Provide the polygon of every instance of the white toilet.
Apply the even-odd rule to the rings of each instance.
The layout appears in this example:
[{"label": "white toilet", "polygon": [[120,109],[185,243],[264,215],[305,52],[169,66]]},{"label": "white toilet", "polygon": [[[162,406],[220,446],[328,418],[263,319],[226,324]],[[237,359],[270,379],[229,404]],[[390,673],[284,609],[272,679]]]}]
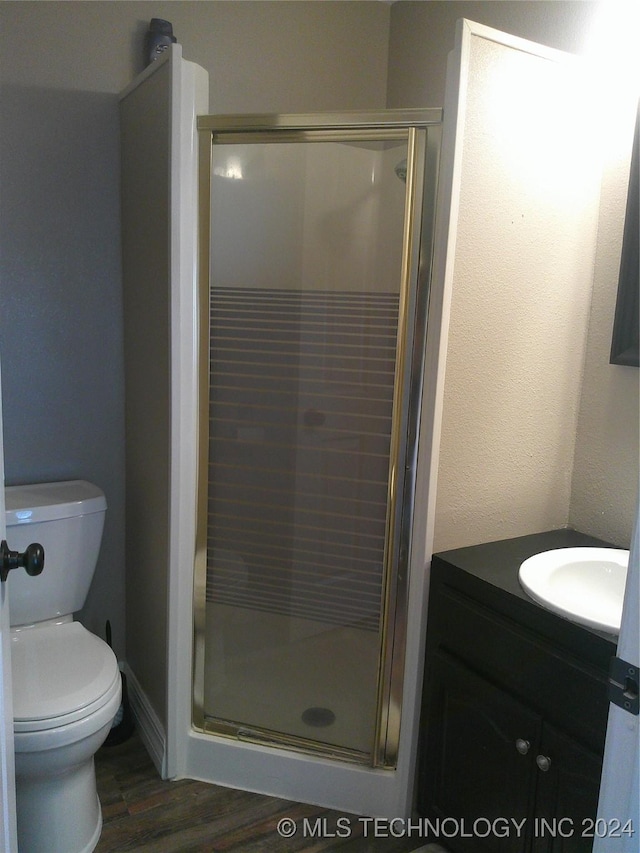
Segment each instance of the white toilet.
[{"label": "white toilet", "polygon": [[40,543],[45,550],[43,573],[32,578],[22,570],[10,571],[8,582],[11,640],[19,853],[88,853],[96,847],[102,829],[102,815],[95,784],[94,755],[106,738],[121,702],[121,679],[116,658],[108,644],[88,631],[72,617],[84,604],[93,576],[100,547],[106,509],[106,498],[100,489],[84,480],[6,487],[7,542],[12,551],[24,551],[30,543]]}]

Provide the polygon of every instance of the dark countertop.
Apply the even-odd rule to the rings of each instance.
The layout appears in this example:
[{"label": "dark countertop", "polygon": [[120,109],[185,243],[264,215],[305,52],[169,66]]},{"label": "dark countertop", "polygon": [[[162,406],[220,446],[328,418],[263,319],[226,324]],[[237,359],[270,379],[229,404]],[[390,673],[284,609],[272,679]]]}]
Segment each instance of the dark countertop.
[{"label": "dark countertop", "polygon": [[443,582],[460,588],[465,587],[473,594],[484,600],[487,605],[500,610],[506,610],[514,620],[542,631],[555,641],[569,649],[591,647],[597,659],[603,663],[616,652],[617,638],[604,632],[582,626],[544,608],[528,596],[519,583],[518,570],[524,560],[542,551],[567,547],[614,547],[609,543],[591,536],[566,528],[441,552],[433,555],[432,572]]},{"label": "dark countertop", "polygon": [[459,568],[515,595],[527,601],[533,601],[522,589],[518,579],[518,570],[524,560],[540,552],[557,548],[578,547],[615,547],[604,541],[567,528],[451,550],[434,555],[455,565]]}]

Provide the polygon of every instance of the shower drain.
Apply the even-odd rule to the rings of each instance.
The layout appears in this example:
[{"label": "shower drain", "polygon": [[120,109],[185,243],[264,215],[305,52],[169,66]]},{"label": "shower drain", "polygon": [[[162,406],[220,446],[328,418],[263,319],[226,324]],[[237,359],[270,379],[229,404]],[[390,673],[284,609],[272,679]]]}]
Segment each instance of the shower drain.
[{"label": "shower drain", "polygon": [[305,724],[316,727],[326,727],[331,725],[334,723],[336,718],[334,713],[331,709],[322,707],[310,707],[303,712],[301,719]]}]

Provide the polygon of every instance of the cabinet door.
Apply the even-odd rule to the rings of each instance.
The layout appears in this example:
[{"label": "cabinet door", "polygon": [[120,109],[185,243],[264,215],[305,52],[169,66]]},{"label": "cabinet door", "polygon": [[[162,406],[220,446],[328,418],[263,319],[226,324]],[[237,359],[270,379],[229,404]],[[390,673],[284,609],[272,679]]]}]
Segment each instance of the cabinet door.
[{"label": "cabinet door", "polygon": [[422,781],[419,808],[421,814],[447,830],[439,839],[454,852],[521,853],[529,849],[531,824],[527,817],[532,814],[536,772],[535,758],[538,753],[541,730],[541,719],[507,693],[444,654],[438,653],[432,657],[428,682],[428,710],[425,722]]},{"label": "cabinet door", "polygon": [[[533,831],[534,838],[533,853],[588,853],[592,851],[602,765],[602,759],[571,738],[544,724],[540,751],[536,756],[537,768],[536,804]],[[611,826],[610,831],[615,832],[620,827]]]}]

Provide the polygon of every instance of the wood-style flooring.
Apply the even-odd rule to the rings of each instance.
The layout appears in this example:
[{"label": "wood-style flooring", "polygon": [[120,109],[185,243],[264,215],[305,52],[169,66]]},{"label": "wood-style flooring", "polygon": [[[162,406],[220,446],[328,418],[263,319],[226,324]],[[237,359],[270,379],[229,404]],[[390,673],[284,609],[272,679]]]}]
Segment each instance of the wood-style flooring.
[{"label": "wood-style flooring", "polygon": [[[103,747],[96,755],[96,777],[103,815],[103,832],[95,853],[115,853],[119,851],[137,851],[149,853],[321,853],[334,850],[343,853],[406,853],[420,849],[425,842],[419,838],[379,837],[388,831],[386,824],[380,826],[377,833],[372,823],[367,824],[355,816],[321,808],[189,780],[170,782],[161,780],[138,736],[134,736],[119,746]],[[297,830],[291,838],[283,838],[278,832],[278,824],[284,817],[295,821]]]}]

